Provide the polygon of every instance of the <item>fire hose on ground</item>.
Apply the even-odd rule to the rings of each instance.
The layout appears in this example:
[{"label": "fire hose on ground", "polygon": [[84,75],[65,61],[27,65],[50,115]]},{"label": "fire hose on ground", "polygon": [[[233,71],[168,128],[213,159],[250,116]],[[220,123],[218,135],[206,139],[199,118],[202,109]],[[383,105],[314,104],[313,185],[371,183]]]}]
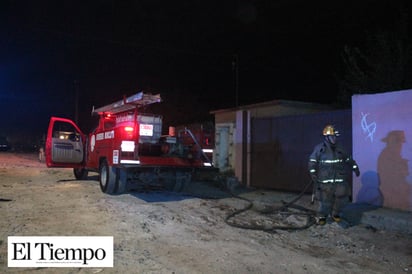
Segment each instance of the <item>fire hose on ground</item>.
[{"label": "fire hose on ground", "polygon": [[[239,228],[245,229],[258,230],[273,233],[277,230],[299,230],[306,229],[315,224],[316,224],[316,211],[307,208],[299,205],[295,204],[305,194],[308,189],[313,183],[312,179],[304,188],[295,198],[288,202],[281,200],[282,205],[276,208],[271,209],[270,212],[260,212],[263,214],[279,214],[283,216],[297,215],[306,217],[306,222],[302,225],[296,226],[298,225],[262,225],[256,224],[236,222],[235,217],[253,208],[254,204],[252,200],[236,195],[231,192],[229,193],[234,197],[245,201],[248,203],[246,206],[231,213],[226,216],[225,221],[228,225]],[[313,189],[311,202],[313,205],[314,199],[314,191]]]},{"label": "fire hose on ground", "polygon": [[[270,225],[260,224],[249,219],[246,221],[241,222],[239,219],[240,215],[250,210],[254,207],[255,203],[252,199],[249,199],[233,193],[229,188],[223,187],[224,192],[228,193],[230,197],[242,200],[247,202],[246,206],[240,209],[235,210],[225,217],[225,223],[233,227],[244,229],[264,231],[270,233],[276,233],[276,230],[302,230],[308,228],[317,223],[316,216],[316,211],[297,204],[296,203],[307,191],[313,183],[312,179],[295,198],[287,202],[283,200],[280,200],[281,205],[270,209],[258,212],[259,214],[269,216],[265,218],[272,220],[277,218],[271,218],[275,215],[281,215],[281,220],[293,215],[304,217],[305,220],[303,225],[293,225],[287,222],[289,225],[274,225],[272,221]],[[203,199],[219,199],[219,197],[202,194],[197,194],[179,191],[181,194],[195,197]],[[311,200],[312,205],[314,202],[314,196],[315,186],[314,184]],[[220,182],[220,188],[222,191],[222,185]]]}]

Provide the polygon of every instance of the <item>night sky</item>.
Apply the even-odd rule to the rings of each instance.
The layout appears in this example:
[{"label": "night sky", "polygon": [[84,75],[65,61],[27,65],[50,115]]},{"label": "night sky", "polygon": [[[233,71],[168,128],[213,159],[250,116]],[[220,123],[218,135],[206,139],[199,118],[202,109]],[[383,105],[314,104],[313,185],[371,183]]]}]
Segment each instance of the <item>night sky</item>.
[{"label": "night sky", "polygon": [[[35,1],[1,0],[0,8],[0,113],[3,118],[0,127],[0,135],[39,138],[46,130],[51,115],[74,119],[77,108],[80,127],[87,133],[94,121],[90,114],[93,105],[99,107],[141,91],[160,93],[164,102],[151,109],[162,114],[168,123],[180,124],[210,119],[209,111],[276,99],[295,100],[330,104],[336,101],[338,90],[337,78],[341,70],[341,56],[344,45],[361,45],[369,32],[390,27],[399,14],[399,6],[403,3],[403,10],[409,13],[408,1],[308,1],[286,0],[202,1],[198,0],[182,1],[137,0],[63,1]],[[76,109],[76,93],[80,97]]]}]

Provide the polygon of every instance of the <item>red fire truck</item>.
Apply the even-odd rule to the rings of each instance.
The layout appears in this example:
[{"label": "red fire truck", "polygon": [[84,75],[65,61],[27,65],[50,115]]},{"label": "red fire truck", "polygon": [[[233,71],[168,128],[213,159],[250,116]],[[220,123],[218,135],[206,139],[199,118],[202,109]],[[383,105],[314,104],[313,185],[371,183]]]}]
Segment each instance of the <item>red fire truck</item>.
[{"label": "red fire truck", "polygon": [[62,167],[73,168],[75,178],[79,180],[87,179],[89,171],[98,173],[101,191],[108,194],[120,194],[132,189],[159,187],[179,191],[197,175],[206,173],[213,174],[218,172],[192,132],[186,128],[174,131],[168,135],[162,135],[162,117],[158,115],[139,113],[141,108],[150,104],[162,102],[159,94],[141,92],[116,102],[93,110],[92,114],[99,115],[99,125],[90,133],[86,136],[73,121],[65,118],[51,117],[48,129],[45,150],[47,167]]}]

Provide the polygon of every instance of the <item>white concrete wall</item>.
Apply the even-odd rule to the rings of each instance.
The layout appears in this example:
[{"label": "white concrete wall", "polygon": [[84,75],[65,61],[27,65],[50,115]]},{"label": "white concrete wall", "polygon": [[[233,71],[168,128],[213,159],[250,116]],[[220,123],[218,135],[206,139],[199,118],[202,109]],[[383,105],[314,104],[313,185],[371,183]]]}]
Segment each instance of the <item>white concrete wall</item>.
[{"label": "white concrete wall", "polygon": [[361,177],[354,177],[353,186],[353,198],[354,202],[366,203],[391,208],[406,210],[412,210],[412,94],[412,90],[405,90],[377,94],[357,95],[352,96],[353,155],[354,159],[358,162],[361,172]]}]

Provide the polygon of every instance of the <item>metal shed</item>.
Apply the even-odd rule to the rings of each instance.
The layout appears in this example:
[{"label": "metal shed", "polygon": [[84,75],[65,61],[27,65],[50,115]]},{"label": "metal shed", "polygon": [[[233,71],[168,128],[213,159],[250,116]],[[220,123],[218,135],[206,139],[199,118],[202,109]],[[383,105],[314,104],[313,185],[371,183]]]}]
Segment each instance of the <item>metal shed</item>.
[{"label": "metal shed", "polygon": [[326,123],[332,123],[343,130],[342,140],[344,145],[350,152],[352,147],[351,130],[351,110],[336,110],[332,106],[298,101],[280,100],[274,100],[266,102],[227,109],[211,111],[215,118],[215,141],[214,164],[223,172],[232,172],[241,183],[246,186],[291,191],[300,191],[308,181],[307,166],[307,158],[315,145],[322,141],[322,129]]}]

